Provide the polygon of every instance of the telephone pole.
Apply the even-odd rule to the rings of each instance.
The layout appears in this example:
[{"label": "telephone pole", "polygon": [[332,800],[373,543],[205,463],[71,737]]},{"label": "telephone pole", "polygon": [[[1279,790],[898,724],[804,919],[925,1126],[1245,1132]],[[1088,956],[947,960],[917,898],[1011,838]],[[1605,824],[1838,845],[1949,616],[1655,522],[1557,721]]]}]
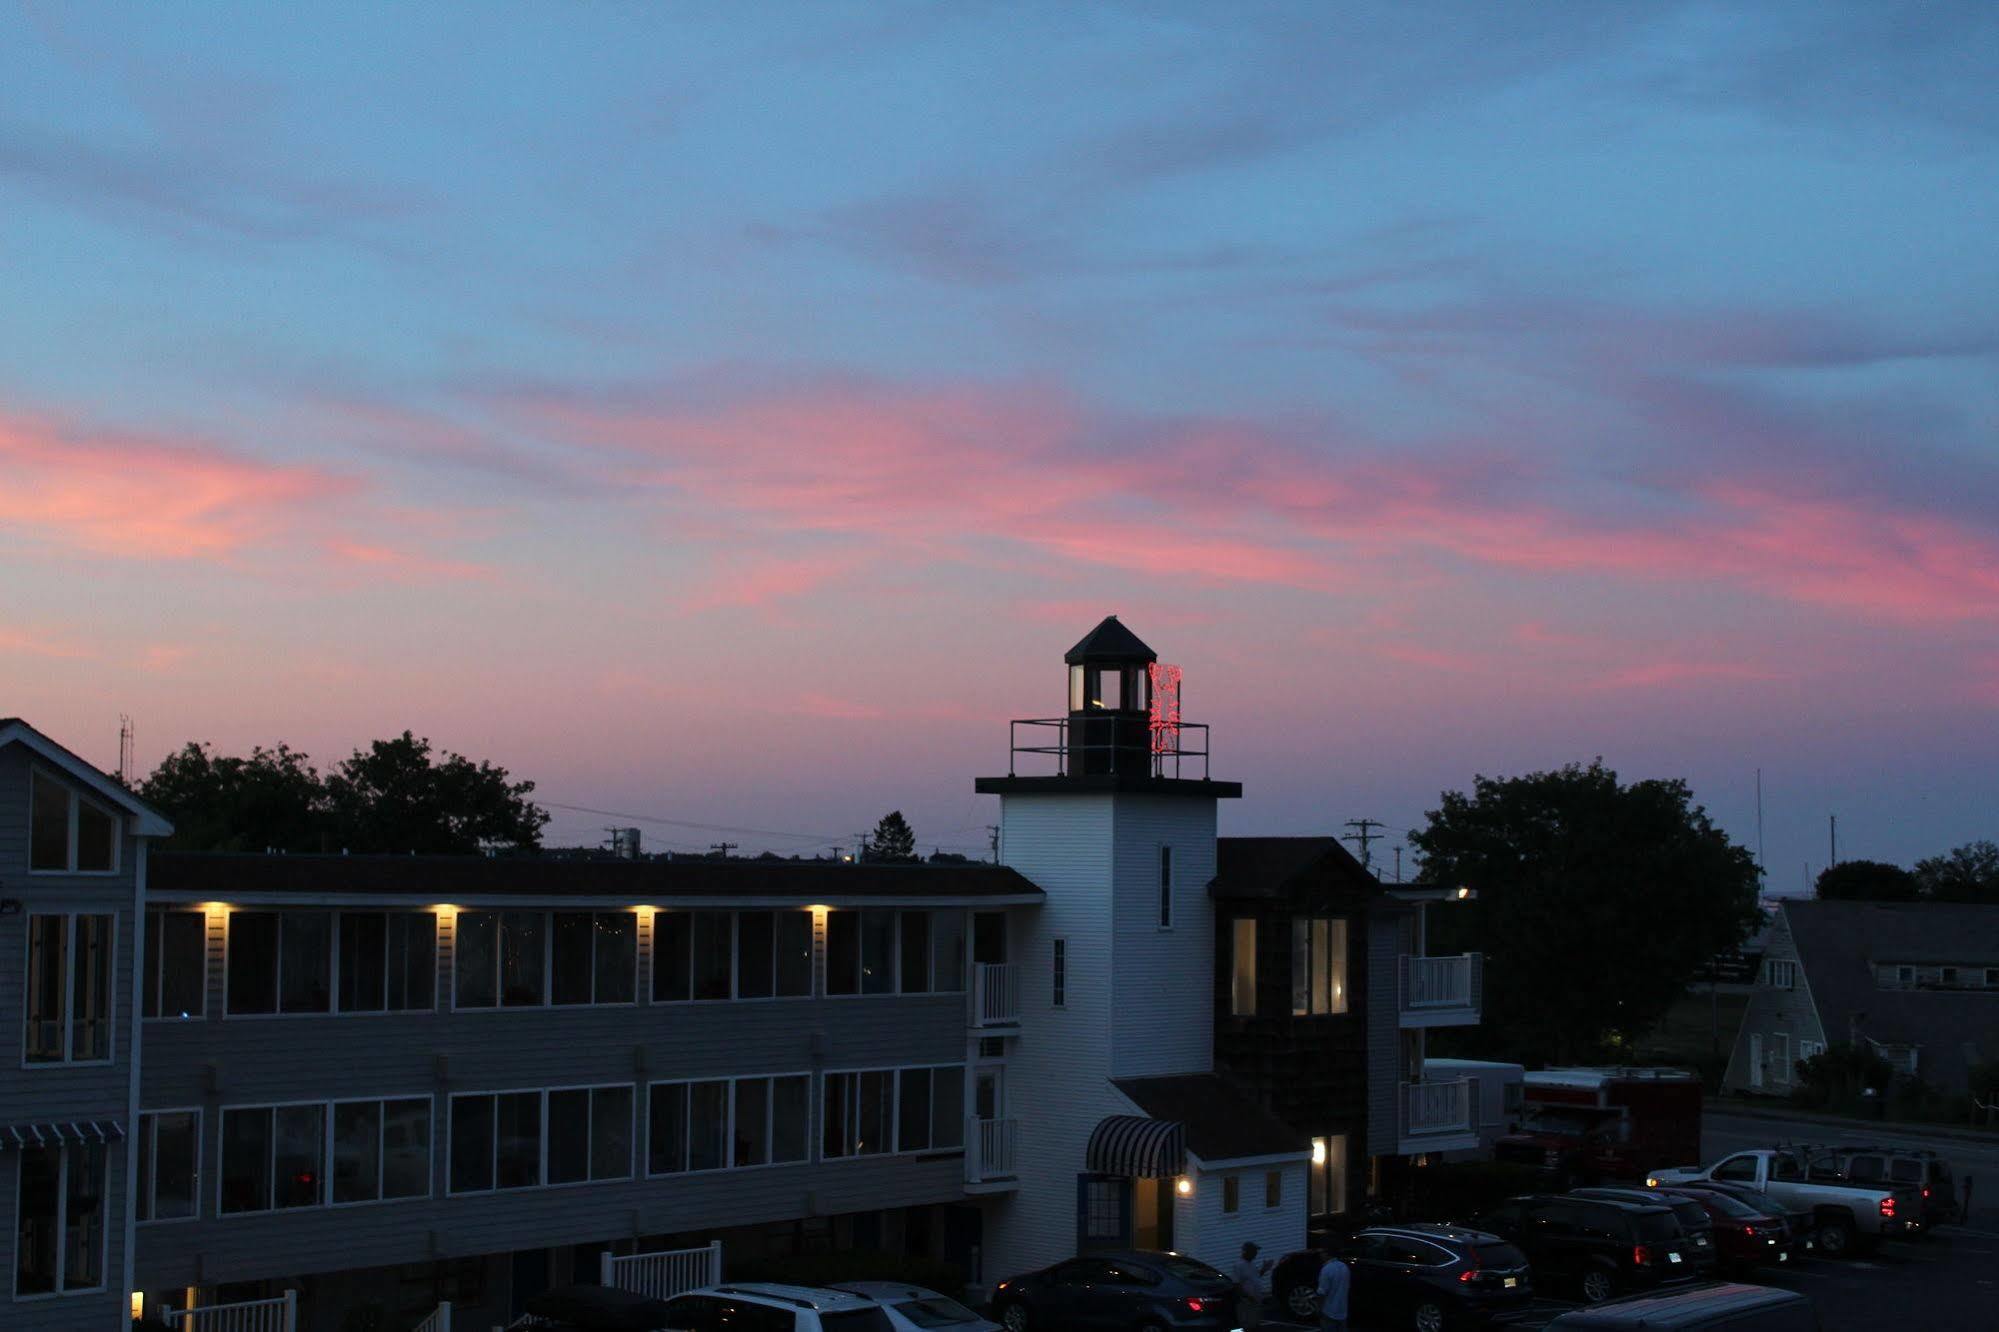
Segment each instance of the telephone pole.
[{"label": "telephone pole", "polygon": [[1359,849],[1359,856],[1363,869],[1371,870],[1371,842],[1380,839],[1381,835],[1373,830],[1385,827],[1381,822],[1366,818],[1346,821],[1345,826],[1357,831],[1342,835],[1341,840],[1356,842]]},{"label": "telephone pole", "polygon": [[1836,866],[1839,862],[1837,852],[1836,814],[1829,814],[1829,867]]},{"label": "telephone pole", "polygon": [[986,830],[989,836],[990,853],[995,864],[999,863],[1000,853],[999,843],[1000,839],[1000,827],[996,825],[987,825]]},{"label": "telephone pole", "polygon": [[739,847],[736,843],[724,841],[719,843],[713,844],[709,848],[711,852],[719,852],[722,859],[730,859],[730,852]]}]

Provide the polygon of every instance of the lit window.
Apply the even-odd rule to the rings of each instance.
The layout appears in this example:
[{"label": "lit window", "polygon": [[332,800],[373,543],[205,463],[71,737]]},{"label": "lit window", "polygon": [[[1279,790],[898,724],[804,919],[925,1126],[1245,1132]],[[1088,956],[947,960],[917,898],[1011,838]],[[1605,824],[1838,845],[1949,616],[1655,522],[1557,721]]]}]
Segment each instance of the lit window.
[{"label": "lit window", "polygon": [[1254,918],[1243,917],[1232,920],[1231,1014],[1238,1017],[1254,1016],[1256,1011],[1256,957],[1257,923]]},{"label": "lit window", "polygon": [[1348,1009],[1346,991],[1348,939],[1347,921],[1339,918],[1298,917],[1292,920],[1292,995],[1294,1016],[1313,1016],[1345,1013]]},{"label": "lit window", "polygon": [[1309,1205],[1313,1215],[1341,1214],[1347,1211],[1347,1135],[1341,1134],[1313,1138],[1309,1182]]}]

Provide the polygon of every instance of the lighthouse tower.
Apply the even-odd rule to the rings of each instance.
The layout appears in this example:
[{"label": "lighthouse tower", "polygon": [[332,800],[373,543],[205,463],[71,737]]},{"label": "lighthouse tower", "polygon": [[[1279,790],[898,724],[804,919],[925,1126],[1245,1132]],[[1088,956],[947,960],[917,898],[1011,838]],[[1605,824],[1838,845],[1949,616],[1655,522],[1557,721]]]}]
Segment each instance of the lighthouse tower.
[{"label": "lighthouse tower", "polygon": [[1038,1267],[1112,1240],[1164,1249],[1196,1232],[1202,1200],[1175,1125],[1149,1117],[1129,1089],[1212,1071],[1214,916],[1207,889],[1215,874],[1217,801],[1241,795],[1239,783],[1211,780],[1206,770],[1206,727],[1178,724],[1177,707],[1154,707],[1155,684],[1177,696],[1177,672],[1156,668],[1155,652],[1114,616],[1104,619],[1067,653],[1067,716],[1014,721],[1009,775],[977,779],[977,791],[1000,796],[1000,859],[1045,890],[1040,910],[1015,914],[1006,953],[1020,972],[1020,1029],[1005,1058],[1007,1112],[1020,1122],[1018,1191],[986,1199],[984,1268],[987,1281]]}]

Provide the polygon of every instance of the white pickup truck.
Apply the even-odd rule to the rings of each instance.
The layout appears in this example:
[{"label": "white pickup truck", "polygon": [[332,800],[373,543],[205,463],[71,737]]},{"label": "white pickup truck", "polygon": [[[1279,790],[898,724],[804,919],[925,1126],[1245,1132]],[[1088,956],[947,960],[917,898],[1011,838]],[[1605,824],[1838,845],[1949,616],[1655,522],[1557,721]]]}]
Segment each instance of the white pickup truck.
[{"label": "white pickup truck", "polygon": [[1783,1209],[1794,1213],[1809,1212],[1813,1218],[1817,1252],[1827,1257],[1845,1257],[1882,1239],[1912,1234],[1921,1229],[1920,1195],[1917,1190],[1852,1185],[1809,1169],[1805,1152],[1779,1148],[1737,1152],[1707,1167],[1685,1167],[1655,1170],[1648,1175],[1647,1184],[1656,1187],[1703,1181],[1743,1184],[1766,1194]]}]

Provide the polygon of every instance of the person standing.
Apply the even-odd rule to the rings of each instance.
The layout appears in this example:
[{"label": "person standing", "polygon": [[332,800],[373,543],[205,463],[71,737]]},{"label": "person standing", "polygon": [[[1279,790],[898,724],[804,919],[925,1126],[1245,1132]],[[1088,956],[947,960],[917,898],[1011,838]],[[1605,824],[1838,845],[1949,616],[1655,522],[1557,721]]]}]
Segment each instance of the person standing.
[{"label": "person standing", "polygon": [[1268,1275],[1274,1265],[1270,1259],[1258,1264],[1256,1260],[1260,1246],[1250,1240],[1242,1245],[1241,1258],[1233,1265],[1232,1274],[1236,1290],[1236,1323],[1245,1332],[1261,1327],[1264,1304],[1270,1293]]},{"label": "person standing", "polygon": [[1350,1273],[1344,1261],[1336,1255],[1330,1255],[1320,1269],[1317,1286],[1321,1332],[1347,1332],[1349,1305]]}]

